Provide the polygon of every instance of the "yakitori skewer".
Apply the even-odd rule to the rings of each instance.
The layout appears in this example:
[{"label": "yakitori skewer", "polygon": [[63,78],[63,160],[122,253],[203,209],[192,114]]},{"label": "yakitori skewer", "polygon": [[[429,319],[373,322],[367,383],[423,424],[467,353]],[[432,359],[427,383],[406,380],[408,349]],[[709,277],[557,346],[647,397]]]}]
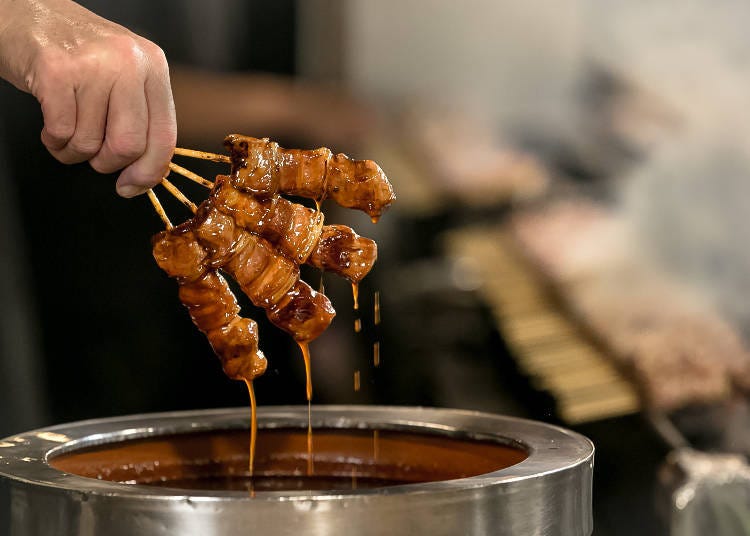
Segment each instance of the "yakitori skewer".
[{"label": "yakitori skewer", "polygon": [[225,155],[190,149],[182,148],[176,148],[173,154],[194,158],[223,163],[231,163],[231,160],[229,156]]},{"label": "yakitori skewer", "polygon": [[187,207],[195,214],[197,210],[197,206],[191,201],[176,187],[171,183],[168,179],[164,178],[161,184],[176,198]]},{"label": "yakitori skewer", "polygon": [[213,188],[214,184],[213,182],[207,180],[193,172],[174,163],[170,161],[169,168],[170,170],[183,176],[207,188]]},{"label": "yakitori skewer", "polygon": [[173,225],[169,219],[164,209],[156,195],[151,188],[146,192],[155,210],[164,223],[168,230],[173,229]]},{"label": "yakitori skewer", "polygon": [[[231,156],[179,148],[173,154],[230,165],[229,175],[219,174],[214,183],[171,161],[169,170],[212,190],[198,207],[165,177],[162,182],[165,189],[193,212],[194,216],[176,227],[172,226],[155,194],[149,189],[149,198],[167,228],[152,238],[153,253],[157,264],[170,276],[177,280],[180,300],[187,308],[193,322],[205,335],[229,377],[245,381],[251,398],[252,414],[250,461],[251,474],[256,429],[252,380],[264,372],[267,363],[258,346],[257,324],[251,319],[240,317],[240,307],[222,273],[232,278],[255,306],[262,308],[271,322],[291,335],[301,348],[305,364],[307,401],[312,399],[309,343],[320,335],[331,323],[335,312],[328,298],[300,279],[300,266],[305,264],[334,273],[349,280],[356,294],[358,282],[370,271],[377,255],[376,243],[344,225],[324,225],[323,213],[287,199],[283,195],[307,197],[317,202],[329,197],[343,207],[363,210],[375,221],[395,198],[390,183],[375,162],[355,160],[324,148],[311,150],[283,149],[270,140],[230,134],[224,142]],[[308,473],[312,474],[312,438],[310,422],[308,428]]]}]

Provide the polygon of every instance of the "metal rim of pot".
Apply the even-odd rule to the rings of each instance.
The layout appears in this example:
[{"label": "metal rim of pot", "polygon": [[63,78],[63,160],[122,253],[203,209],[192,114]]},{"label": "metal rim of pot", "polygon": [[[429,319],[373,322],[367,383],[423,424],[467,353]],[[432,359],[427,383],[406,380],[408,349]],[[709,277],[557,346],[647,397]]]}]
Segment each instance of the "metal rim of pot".
[{"label": "metal rim of pot", "polygon": [[[295,518],[302,508],[320,511],[322,519],[335,500],[351,511],[360,509],[362,519],[377,513],[380,504],[392,511],[419,512],[423,502],[436,498],[457,497],[455,512],[459,516],[475,515],[478,507],[483,515],[471,522],[488,526],[506,522],[511,529],[498,529],[497,534],[544,534],[589,535],[592,529],[591,507],[594,446],[587,438],[570,430],[540,422],[479,412],[430,408],[383,406],[313,406],[312,428],[399,430],[495,441],[524,449],[529,456],[515,465],[486,474],[453,480],[341,491],[279,491],[259,492],[253,497],[242,491],[190,491],[92,479],[62,472],[50,466],[48,460],[57,455],[88,447],[147,437],[214,430],[247,429],[249,419],[248,408],[238,408],[161,413],[92,420],[54,426],[16,435],[0,441],[0,485],[29,489],[45,489],[47,495],[65,495],[67,501],[116,501],[123,510],[150,502],[178,511],[187,500],[192,510],[201,504],[236,511],[235,505],[262,509],[266,518],[270,508],[291,509],[279,519],[289,519],[291,525],[305,522]],[[258,428],[307,428],[307,406],[259,407]],[[432,532],[444,534],[436,520]],[[530,532],[519,532],[511,526],[525,526]],[[497,508],[499,513],[485,514],[487,509]],[[326,517],[326,526],[338,523]],[[514,508],[528,510],[511,515]],[[548,527],[539,533],[538,524]],[[509,506],[500,505],[508,498]]]}]

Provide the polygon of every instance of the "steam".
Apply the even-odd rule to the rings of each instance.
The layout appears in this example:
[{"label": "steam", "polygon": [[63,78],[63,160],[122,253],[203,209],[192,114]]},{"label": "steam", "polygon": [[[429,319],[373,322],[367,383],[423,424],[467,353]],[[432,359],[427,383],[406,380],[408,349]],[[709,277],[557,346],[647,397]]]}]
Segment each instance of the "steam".
[{"label": "steam", "polygon": [[633,224],[641,240],[654,257],[672,272],[706,294],[729,319],[737,323],[746,334],[750,334],[750,205],[750,153],[726,137],[717,140],[700,134],[666,146],[634,172],[622,190],[623,210]]}]

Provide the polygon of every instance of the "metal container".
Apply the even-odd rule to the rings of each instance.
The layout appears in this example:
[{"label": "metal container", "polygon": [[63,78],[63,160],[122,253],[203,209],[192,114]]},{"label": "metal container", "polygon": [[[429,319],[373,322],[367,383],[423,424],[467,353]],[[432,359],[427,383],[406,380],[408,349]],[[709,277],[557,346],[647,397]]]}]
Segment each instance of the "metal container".
[{"label": "metal container", "polygon": [[[121,445],[135,439],[248,428],[247,408],[153,414],[79,422],[25,433],[0,441],[0,533],[13,536],[84,535],[128,536],[183,535],[315,535],[420,535],[588,536],[592,533],[591,501],[594,445],[581,435],[544,423],[469,411],[400,407],[314,406],[312,414],[313,433],[324,429],[393,431],[497,443],[523,450],[525,459],[503,469],[466,478],[342,491],[263,491],[251,494],[246,491],[192,491],[92,479],[64,472],[52,467],[49,460],[98,445]],[[266,407],[258,410],[260,429],[307,429],[308,419],[307,407]]]}]

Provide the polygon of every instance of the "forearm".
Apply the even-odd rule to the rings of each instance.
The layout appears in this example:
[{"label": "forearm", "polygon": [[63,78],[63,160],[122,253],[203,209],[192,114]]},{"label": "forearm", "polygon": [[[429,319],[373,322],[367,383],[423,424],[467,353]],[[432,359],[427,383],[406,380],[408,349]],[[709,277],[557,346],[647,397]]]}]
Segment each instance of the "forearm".
[{"label": "forearm", "polygon": [[120,26],[98,16],[71,0],[0,0],[0,75],[21,90],[33,93],[34,75],[34,62],[40,60],[40,56],[59,54],[74,54],[83,50],[93,39],[127,31]]},{"label": "forearm", "polygon": [[35,14],[40,8],[28,0],[0,0],[0,76],[18,88],[24,91],[29,91],[25,74],[31,61],[33,37],[29,23],[35,19]]}]

